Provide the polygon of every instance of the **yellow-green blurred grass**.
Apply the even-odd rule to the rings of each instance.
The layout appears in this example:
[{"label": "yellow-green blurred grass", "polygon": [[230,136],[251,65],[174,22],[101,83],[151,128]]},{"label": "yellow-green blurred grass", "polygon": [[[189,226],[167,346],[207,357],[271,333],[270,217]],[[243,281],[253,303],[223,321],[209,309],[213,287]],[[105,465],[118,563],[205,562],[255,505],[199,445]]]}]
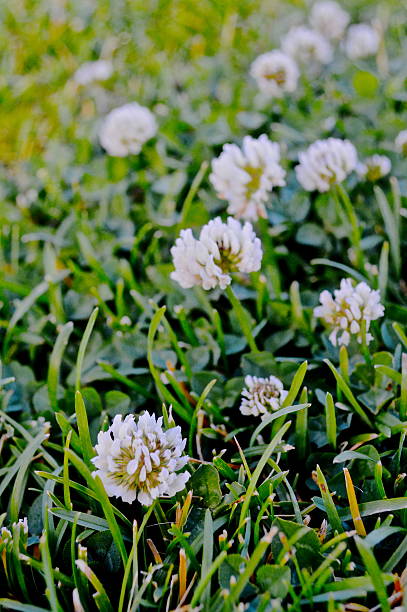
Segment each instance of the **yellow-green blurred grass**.
[{"label": "yellow-green blurred grass", "polygon": [[187,65],[203,57],[223,53],[228,54],[233,60],[237,48],[241,54],[264,35],[262,23],[270,25],[280,3],[276,2],[233,0],[190,2],[186,0],[159,0],[155,2],[99,0],[95,2],[52,0],[19,0],[11,6],[4,4],[1,8],[1,52],[2,56],[0,142],[2,161],[6,163],[29,158],[43,150],[50,138],[69,139],[69,122],[61,120],[61,113],[66,117],[66,106],[75,118],[92,116],[96,112],[92,101],[82,99],[74,84],[69,80],[78,66],[84,62],[112,52],[116,73],[107,87],[119,95],[142,95],[145,89],[154,90],[151,81],[166,73],[175,81],[178,73],[177,65]]},{"label": "yellow-green blurred grass", "polygon": [[[278,45],[279,38],[290,24],[301,19],[301,13],[295,14],[295,8],[307,12],[308,1],[302,0],[204,0],[195,3],[188,0],[54,0],[18,0],[11,4],[0,2],[0,42],[1,64],[0,89],[0,134],[1,160],[6,163],[27,159],[41,152],[52,138],[68,142],[74,138],[76,125],[83,119],[97,118],[97,108],[85,91],[80,91],[70,80],[77,67],[84,62],[103,56],[113,56],[115,74],[105,86],[117,100],[140,99],[147,104],[166,94],[169,105],[174,97],[172,90],[183,73],[192,74],[195,64],[198,69],[202,58],[218,56],[223,64],[233,66],[239,79],[246,80],[249,64],[257,54]],[[362,10],[372,4],[371,0],[359,0],[346,5]],[[392,7],[400,8],[396,0],[386,1],[386,12],[392,15]],[[201,97],[208,97],[204,89]]]}]

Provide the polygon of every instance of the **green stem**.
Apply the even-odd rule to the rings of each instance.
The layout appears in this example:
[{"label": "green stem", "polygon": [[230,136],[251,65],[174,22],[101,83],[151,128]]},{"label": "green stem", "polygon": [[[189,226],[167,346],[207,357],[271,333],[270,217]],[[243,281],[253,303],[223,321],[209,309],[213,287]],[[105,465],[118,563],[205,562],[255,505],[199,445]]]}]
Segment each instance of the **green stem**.
[{"label": "green stem", "polygon": [[191,207],[194,198],[205,175],[209,165],[207,161],[203,161],[198,172],[194,178],[188,193],[185,199],[182,210],[181,215],[180,221],[177,227],[177,232],[179,233],[181,229],[185,227]]},{"label": "green stem", "polygon": [[260,233],[264,254],[264,261],[269,262],[266,268],[267,278],[271,285],[272,292],[276,299],[281,299],[281,277],[274,247],[273,240],[269,232],[269,223],[267,219],[259,219],[258,223],[260,228]]},{"label": "green stem", "polygon": [[370,366],[372,365],[372,361],[370,353],[368,347],[366,338],[367,334],[366,325],[366,321],[364,318],[361,323],[361,332],[362,340],[361,351],[365,359],[367,365]]},{"label": "green stem", "polygon": [[252,334],[252,327],[247,314],[241,304],[239,300],[234,293],[230,285],[226,287],[226,293],[232,306],[238,320],[240,326],[245,337],[252,352],[259,352],[256,343]]},{"label": "green stem", "polygon": [[336,188],[351,226],[351,243],[355,251],[356,257],[356,265],[360,270],[364,270],[364,259],[361,244],[361,235],[358,220],[348,194],[340,183]]}]

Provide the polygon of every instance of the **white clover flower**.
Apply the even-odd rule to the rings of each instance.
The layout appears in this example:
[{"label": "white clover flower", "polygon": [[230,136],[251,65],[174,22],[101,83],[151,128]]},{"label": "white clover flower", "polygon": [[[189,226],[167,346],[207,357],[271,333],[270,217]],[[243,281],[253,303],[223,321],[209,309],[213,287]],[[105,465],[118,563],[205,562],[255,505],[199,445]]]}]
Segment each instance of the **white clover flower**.
[{"label": "white clover flower", "polygon": [[157,126],[155,118],[152,112],[147,108],[136,103],[128,103],[111,111],[106,117],[99,134],[100,142],[109,155],[120,157],[124,157],[131,154],[137,154],[141,151],[142,145],[156,134]]},{"label": "white clover flower", "polygon": [[253,62],[250,69],[251,76],[255,79],[260,90],[264,93],[271,97],[282,97],[285,92],[290,93],[296,90],[299,75],[299,71],[296,63],[291,57],[279,50],[273,50],[257,57]]},{"label": "white clover flower", "polygon": [[406,156],[407,156],[407,129],[405,130],[400,131],[395,140],[395,142],[396,150]]},{"label": "white clover flower", "polygon": [[207,290],[217,287],[224,289],[231,283],[231,273],[235,272],[248,273],[260,270],[262,255],[261,242],[256,236],[250,223],[246,221],[243,226],[235,219],[229,216],[225,224],[218,216],[201,229],[199,239],[195,239],[190,229],[182,230],[174,245],[171,249],[175,270],[171,274],[171,278],[179,283],[182,288],[190,288],[198,285]]},{"label": "white clover flower", "polygon": [[349,27],[346,39],[344,45],[345,51],[348,57],[353,60],[364,58],[374,55],[377,53],[379,46],[380,38],[378,32],[373,27],[368,24],[354,24]]},{"label": "white clover flower", "polygon": [[182,455],[186,442],[182,438],[180,426],[164,431],[162,427],[162,417],[158,418],[146,412],[136,422],[133,415],[127,415],[123,420],[121,415],[116,415],[110,428],[104,432],[99,432],[96,448],[97,455],[92,460],[97,469],[92,475],[100,477],[108,495],[122,498],[124,502],[132,503],[137,499],[142,505],[151,505],[156,498],[163,496],[170,497],[183,490],[190,474],[186,472],[177,473],[180,469],[184,468],[189,458]]},{"label": "white clover flower", "polygon": [[367,180],[372,182],[376,181],[390,173],[391,169],[391,162],[388,157],[383,155],[376,154],[372,156],[367,158],[361,163],[357,165],[357,171],[359,175]]},{"label": "white clover flower", "polygon": [[320,305],[314,309],[314,315],[323,319],[327,324],[333,328],[329,338],[333,345],[349,345],[352,336],[356,337],[358,343],[362,343],[362,321],[365,321],[366,343],[370,343],[374,336],[368,333],[371,322],[383,316],[385,307],[380,303],[380,294],[378,290],[373,290],[364,282],[360,282],[354,287],[351,278],[341,280],[340,289],[334,290],[334,298],[329,291],[325,290],[320,294]]},{"label": "white clover flower", "polygon": [[212,161],[212,172],[209,178],[213,185],[219,197],[228,201],[229,205],[227,211],[236,217],[248,220],[256,220],[260,217],[266,217],[265,203],[273,187],[285,185],[285,172],[280,164],[280,149],[278,144],[270,141],[264,133],[257,140],[249,136],[244,137],[241,150],[236,144],[225,144],[219,157]]},{"label": "white clover flower", "polygon": [[95,81],[104,81],[110,78],[113,73],[113,65],[111,61],[101,59],[96,61],[86,62],[79,67],[74,74],[73,78],[76,83],[80,85],[86,85]]},{"label": "white clover flower", "polygon": [[321,192],[325,192],[329,190],[333,184],[340,183],[356,168],[357,162],[357,153],[355,147],[350,141],[333,138],[329,138],[325,140],[318,140],[309,146],[309,148],[304,152],[299,153],[299,164],[295,169],[298,181],[306,190],[310,191],[317,190]]},{"label": "white clover flower", "polygon": [[327,64],[332,61],[333,54],[331,45],[328,41],[321,33],[317,31],[302,25],[303,26],[292,27],[282,40],[282,50],[295,59],[298,63],[305,64],[312,63]]},{"label": "white clover flower", "polygon": [[276,376],[269,376],[267,379],[249,375],[245,377],[245,387],[242,391],[241,398],[240,410],[243,415],[260,416],[264,416],[271,412],[276,411],[280,408],[288,393],[284,388],[282,383]]},{"label": "white clover flower", "polygon": [[220,266],[216,263],[205,245],[193,236],[191,229],[182,230],[174,245],[171,249],[175,270],[170,275],[172,279],[178,282],[181,287],[186,288],[191,288],[195,286],[200,286],[207,290],[214,288],[219,285],[221,289],[225,289],[231,281],[229,274],[223,272]]},{"label": "white clover flower", "polygon": [[324,0],[314,4],[311,12],[310,21],[313,27],[326,37],[333,40],[337,40],[341,39],[350,20],[349,14],[336,2],[331,0]]}]

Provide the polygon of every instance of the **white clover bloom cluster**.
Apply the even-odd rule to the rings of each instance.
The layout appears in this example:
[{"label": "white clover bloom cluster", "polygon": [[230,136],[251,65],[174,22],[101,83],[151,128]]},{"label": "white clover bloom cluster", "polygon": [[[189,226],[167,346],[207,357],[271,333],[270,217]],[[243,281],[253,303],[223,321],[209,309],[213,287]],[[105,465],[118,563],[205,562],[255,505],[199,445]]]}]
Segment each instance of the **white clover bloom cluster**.
[{"label": "white clover bloom cluster", "polygon": [[340,40],[343,36],[350,19],[349,14],[336,2],[332,0],[324,0],[315,3],[311,11],[310,22],[312,26],[326,37],[333,40]]},{"label": "white clover bloom cluster", "polygon": [[372,290],[365,282],[361,282],[354,286],[351,278],[341,279],[340,288],[334,291],[334,297],[325,289],[320,295],[320,305],[314,309],[314,315],[322,319],[333,328],[329,338],[333,345],[349,345],[352,336],[356,337],[358,343],[363,343],[363,333],[362,322],[365,321],[365,340],[368,345],[373,338],[372,334],[368,333],[371,322],[383,316],[385,307],[380,303],[380,294],[378,290]]},{"label": "white clover bloom cluster", "polygon": [[199,286],[206,290],[217,288],[225,289],[231,282],[230,274],[234,272],[248,273],[260,270],[262,255],[261,242],[256,236],[250,223],[245,221],[244,225],[229,216],[225,223],[218,217],[211,221],[202,228],[198,239],[194,238],[191,229],[182,230],[174,245],[171,249],[175,270],[171,273],[171,278],[179,283],[182,288],[189,288]]},{"label": "white clover bloom cluster", "polygon": [[374,55],[377,53],[379,47],[380,39],[378,32],[369,24],[354,24],[349,27],[344,45],[345,51],[348,57],[353,60],[364,58]]},{"label": "white clover bloom cluster", "polygon": [[229,205],[227,211],[236,217],[248,220],[256,220],[260,217],[266,217],[265,203],[273,187],[285,185],[285,172],[280,164],[280,149],[278,144],[270,141],[264,133],[257,139],[247,136],[243,140],[242,149],[234,144],[225,144],[219,157],[212,161],[212,172],[209,178],[219,197],[228,201]]},{"label": "white clover bloom cluster", "polygon": [[290,93],[296,90],[299,76],[299,70],[296,63],[290,56],[283,52],[276,49],[258,56],[251,65],[250,74],[255,80],[261,92],[269,96],[278,98],[283,96],[285,92]]},{"label": "white clover bloom cluster", "polygon": [[113,110],[107,115],[101,128],[99,136],[102,147],[106,150],[109,155],[120,157],[124,157],[131,154],[139,154],[143,144],[154,136],[157,130],[157,126],[155,118],[153,114],[149,109],[134,102],[126,104]]},{"label": "white clover bloom cluster", "polygon": [[390,173],[391,169],[391,162],[388,157],[383,155],[376,154],[372,156],[367,158],[361,163],[357,167],[357,171],[359,175],[367,180],[372,182],[376,181]]},{"label": "white clover bloom cluster", "polygon": [[405,130],[400,131],[395,140],[395,146],[397,151],[407,156],[407,129]]},{"label": "white clover bloom cluster", "polygon": [[108,495],[122,498],[124,502],[133,503],[136,499],[143,505],[151,505],[156,498],[163,496],[172,496],[183,489],[190,475],[187,471],[178,473],[190,459],[182,454],[187,441],[182,439],[180,426],[163,431],[162,417],[158,418],[146,412],[136,421],[133,415],[128,415],[123,419],[121,415],[116,415],[110,428],[104,432],[99,432],[95,449],[97,454],[92,460],[97,469],[92,475],[100,477]]},{"label": "white clover bloom cluster", "polygon": [[245,378],[245,387],[242,391],[241,398],[240,410],[243,415],[252,416],[264,416],[271,412],[276,411],[280,408],[288,393],[284,388],[282,383],[276,376],[270,376],[266,378],[247,375]]},{"label": "white clover bloom cluster", "polygon": [[74,74],[73,78],[76,83],[80,85],[86,85],[95,81],[104,81],[110,78],[113,73],[113,65],[111,61],[99,59],[101,60],[86,62],[79,67]]},{"label": "white clover bloom cluster", "polygon": [[319,64],[327,64],[332,61],[333,54],[331,45],[325,37],[319,32],[303,25],[291,28],[282,40],[281,45],[283,51],[289,55],[299,63],[304,64],[314,63]]},{"label": "white clover bloom cluster", "polygon": [[304,152],[299,153],[299,164],[295,169],[298,181],[306,190],[311,191],[317,190],[321,192],[325,192],[329,190],[333,184],[340,183],[357,167],[357,153],[355,148],[351,141],[334,138],[329,138],[325,140],[318,140],[309,146],[309,148]]}]

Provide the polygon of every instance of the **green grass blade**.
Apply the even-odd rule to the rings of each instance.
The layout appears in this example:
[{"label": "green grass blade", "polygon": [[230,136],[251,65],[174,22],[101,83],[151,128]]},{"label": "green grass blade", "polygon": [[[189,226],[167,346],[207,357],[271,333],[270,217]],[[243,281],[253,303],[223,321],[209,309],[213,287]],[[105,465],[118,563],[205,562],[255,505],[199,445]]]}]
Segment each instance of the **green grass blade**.
[{"label": "green grass blade", "polygon": [[248,312],[245,310],[240,301],[236,296],[231,286],[229,284],[226,289],[226,292],[242,331],[250,348],[253,353],[257,353],[258,351],[257,345],[252,333],[252,324]]},{"label": "green grass blade", "polygon": [[45,593],[50,603],[51,609],[54,612],[63,612],[58,600],[54,580],[52,558],[50,554],[47,537],[47,529],[45,525],[45,528],[39,542],[39,548],[41,556],[43,572],[46,584],[46,589]]},{"label": "green grass blade", "polygon": [[90,436],[86,408],[80,391],[76,391],[75,396],[75,410],[77,423],[83,458],[86,463],[90,467],[92,467],[91,459],[95,455]]},{"label": "green grass blade", "polygon": [[173,406],[174,411],[185,421],[190,424],[192,419],[191,414],[188,413],[183,405],[175,398],[172,395],[167,389],[161,380],[159,373],[154,364],[152,350],[153,352],[153,344],[156,332],[165,313],[166,307],[164,306],[155,313],[153,317],[149,328],[147,340],[147,358],[151,374],[153,377],[157,390],[164,401]]},{"label": "green grass blade", "polygon": [[195,607],[200,603],[202,595],[205,590],[207,586],[210,582],[212,577],[221,565],[227,556],[227,551],[224,550],[219,554],[208,569],[205,575],[202,576],[195,589],[193,597],[191,601],[191,608]]},{"label": "green grass blade", "polygon": [[47,381],[48,393],[51,408],[55,413],[58,409],[58,402],[57,397],[60,374],[61,361],[70,336],[73,330],[73,322],[69,322],[64,325],[61,328],[52,351],[49,364]]},{"label": "green grass blade", "polygon": [[45,431],[41,431],[36,437],[29,442],[23,452],[19,455],[14,464],[9,467],[6,474],[0,484],[0,496],[2,495],[9,484],[21,468],[24,472],[29,468],[32,458],[36,453],[45,439],[47,439],[48,435]]},{"label": "green grass blade", "polygon": [[39,607],[31,604],[23,603],[11,599],[5,598],[0,598],[0,607],[5,610],[15,610],[19,612],[49,612],[49,609]]},{"label": "green grass blade", "polygon": [[403,352],[402,356],[401,379],[400,384],[401,382],[400,405],[399,412],[401,421],[407,421],[407,354]]},{"label": "green grass blade", "polygon": [[[206,576],[212,564],[213,558],[213,549],[214,545],[213,538],[213,522],[211,512],[208,508],[205,513],[203,541],[202,563],[201,570],[201,581]],[[209,580],[202,594],[200,602],[204,605],[204,610],[209,610],[209,603],[211,587],[211,582]]]},{"label": "green grass blade", "polygon": [[389,239],[390,249],[397,276],[399,275],[401,266],[400,247],[399,222],[394,213],[383,191],[380,187],[376,186],[374,189],[376,200],[384,222],[386,233]]},{"label": "green grass blade", "polygon": [[334,376],[339,387],[344,394],[347,399],[354,410],[365,423],[371,427],[372,427],[370,420],[367,416],[365,412],[356,399],[353,393],[350,388],[341,375],[336,369],[333,365],[328,359],[324,359],[324,361],[329,367]]},{"label": "green grass blade", "polygon": [[382,248],[379,261],[379,268],[378,287],[380,292],[381,300],[384,301],[386,297],[387,287],[388,283],[389,263],[389,242],[385,241]]},{"label": "green grass blade", "polygon": [[3,355],[6,355],[10,340],[14,330],[17,324],[24,316],[41,296],[48,290],[49,284],[47,281],[43,281],[38,285],[24,298],[20,302],[14,312],[9,322],[3,344]]},{"label": "green grass blade", "polygon": [[355,542],[368,574],[370,577],[374,585],[376,594],[380,604],[382,612],[390,612],[391,608],[388,600],[386,588],[382,576],[382,572],[374,556],[372,551],[365,541],[360,536],[355,536]]},{"label": "green grass blade", "polygon": [[102,584],[93,571],[83,560],[76,560],[76,564],[78,568],[86,577],[92,585],[96,592],[93,597],[98,609],[102,612],[114,612],[114,609],[111,604],[108,596]]},{"label": "green grass blade", "polygon": [[180,217],[179,223],[177,227],[177,233],[179,233],[181,229],[185,228],[186,224],[193,200],[204,178],[208,168],[208,163],[205,159],[201,165],[198,172],[192,181],[191,186],[184,201]]},{"label": "green grass blade", "polygon": [[253,495],[259,478],[271,455],[280,441],[288,430],[292,421],[288,421],[273,438],[267,447],[258,463],[254,472],[253,473],[246,491],[245,498],[242,506],[240,515],[239,526],[242,527],[244,523],[250,504]]},{"label": "green grass blade", "polygon": [[364,282],[369,283],[369,279],[364,276],[352,268],[343,264],[328,259],[322,258],[318,258],[311,260],[311,265],[323,265],[339,269],[347,275],[352,277],[358,282]]},{"label": "green grass blade", "polygon": [[81,377],[84,359],[87,346],[99,311],[99,307],[96,307],[91,314],[87,324],[79,347],[76,365],[75,382],[75,391],[80,390],[81,382]]},{"label": "green grass blade", "polygon": [[334,503],[326,481],[325,477],[320,468],[318,464],[316,468],[317,476],[317,483],[319,487],[326,511],[328,517],[328,521],[333,531],[337,531],[338,533],[342,533],[344,531],[342,525],[338,512]]},{"label": "green grass blade", "polygon": [[333,449],[336,449],[337,441],[337,429],[335,407],[332,394],[328,392],[326,394],[325,406],[326,428],[327,438],[329,443]]},{"label": "green grass blade", "polygon": [[278,530],[276,527],[272,527],[268,534],[263,537],[253,552],[244,570],[240,575],[236,583],[232,588],[229,596],[226,601],[229,604],[235,604],[239,599],[244,588],[249,582],[250,578],[261,561],[274,536],[277,534]]},{"label": "green grass blade", "polygon": [[299,367],[296,372],[287,395],[282,405],[283,409],[288,406],[292,406],[296,398],[303,383],[308,366],[308,362],[304,361]]},{"label": "green grass blade", "polygon": [[405,536],[403,540],[392,554],[386,563],[384,564],[383,569],[385,571],[392,572],[396,566],[406,558],[407,552],[407,536]]},{"label": "green grass blade", "polygon": [[78,525],[82,526],[88,529],[91,529],[95,531],[105,531],[109,530],[109,526],[108,522],[104,519],[87,513],[70,511],[65,508],[61,507],[54,507],[50,509],[51,514],[66,521],[73,523],[76,521]]},{"label": "green grass blade", "polygon": [[[124,567],[127,561],[127,555],[121,531],[118,526],[110,501],[103,486],[102,482],[98,476],[94,477],[84,462],[72,451],[68,448],[67,453],[70,460],[78,471],[85,479],[90,487],[97,494],[98,500],[101,506],[113,538],[122,558]],[[80,524],[79,519],[77,524]]]}]

